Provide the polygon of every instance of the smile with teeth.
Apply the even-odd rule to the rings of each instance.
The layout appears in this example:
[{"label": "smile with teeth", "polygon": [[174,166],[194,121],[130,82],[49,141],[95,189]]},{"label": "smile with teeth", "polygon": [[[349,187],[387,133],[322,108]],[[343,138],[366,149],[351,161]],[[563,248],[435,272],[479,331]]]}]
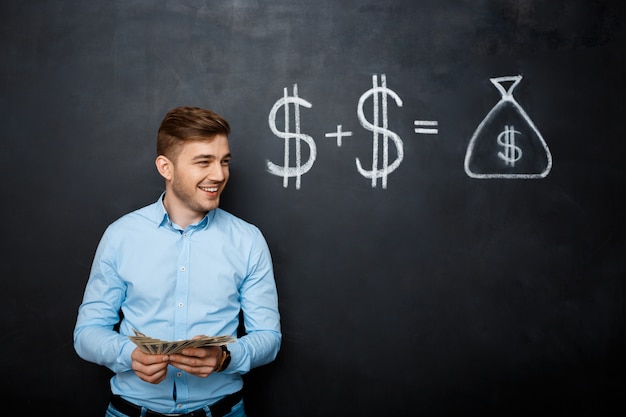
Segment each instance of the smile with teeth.
[{"label": "smile with teeth", "polygon": [[198,187],[202,190],[206,192],[216,192],[218,191],[218,187],[216,186],[212,187]]}]

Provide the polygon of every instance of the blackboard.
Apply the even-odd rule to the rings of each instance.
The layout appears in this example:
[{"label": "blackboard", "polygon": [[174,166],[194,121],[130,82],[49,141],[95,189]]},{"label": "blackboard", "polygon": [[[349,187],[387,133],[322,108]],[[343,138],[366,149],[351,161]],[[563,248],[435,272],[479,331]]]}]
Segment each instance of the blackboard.
[{"label": "blackboard", "polygon": [[[4,405],[33,414],[52,410],[67,415],[103,415],[107,400],[109,371],[76,357],[71,334],[96,245],[106,225],[124,213],[155,201],[164,186],[154,167],[156,127],[168,109],[181,105],[209,107],[231,122],[232,173],[221,207],[261,227],[273,252],[284,338],[277,361],[246,374],[246,402],[249,416],[482,416],[496,413],[513,417],[544,411],[560,415],[622,415],[626,348],[624,307],[626,260],[625,223],[626,148],[624,118],[626,9],[622,1],[256,1],[7,1],[0,6],[2,169],[2,327],[6,341],[2,366]],[[286,143],[295,177],[276,175],[284,165]],[[470,146],[471,140],[490,141],[491,146]]]}]

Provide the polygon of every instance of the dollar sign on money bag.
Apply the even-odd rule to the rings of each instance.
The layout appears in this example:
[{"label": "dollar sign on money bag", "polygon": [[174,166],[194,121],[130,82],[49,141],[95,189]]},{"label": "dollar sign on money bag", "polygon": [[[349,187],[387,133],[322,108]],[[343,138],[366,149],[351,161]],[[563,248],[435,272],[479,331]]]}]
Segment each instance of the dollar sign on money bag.
[{"label": "dollar sign on money bag", "polygon": [[[402,101],[395,92],[387,88],[386,83],[386,76],[381,74],[381,86],[378,86],[377,75],[372,75],[373,87],[360,96],[357,111],[357,115],[361,124],[364,128],[373,132],[373,145],[372,170],[364,169],[358,157],[356,158],[356,164],[358,172],[363,176],[367,178],[371,178],[371,187],[375,188],[380,177],[383,189],[387,189],[387,178],[402,162],[404,153],[402,140],[396,133],[388,129],[387,96],[392,97],[398,106],[402,106]],[[373,123],[369,122],[365,116],[363,108],[365,101],[372,96],[373,106]],[[392,140],[396,148],[396,159],[391,163],[389,163],[389,137]],[[379,136],[382,136],[382,167],[379,168]]]},{"label": "dollar sign on money bag", "polygon": [[[300,132],[300,105],[308,108],[312,107],[311,103],[299,97],[298,96],[297,83],[293,88],[293,96],[288,95],[287,87],[285,88],[283,97],[276,102],[272,108],[269,114],[268,120],[271,131],[276,135],[284,139],[284,155],[283,166],[275,164],[268,160],[266,165],[268,170],[271,174],[283,177],[283,187],[287,189],[290,176],[296,178],[295,188],[300,190],[301,184],[301,176],[310,170],[316,158],[316,145],[312,137]],[[284,131],[280,131],[276,125],[276,121],[277,111],[284,106]],[[309,147],[309,159],[302,165],[301,156],[302,150],[301,141],[304,141]],[[290,166],[291,157],[290,154],[290,139],[295,139],[295,166]],[[294,132],[290,132],[290,116],[289,105],[292,104],[294,109]]]},{"label": "dollar sign on money bag", "polygon": [[[552,157],[548,147],[541,134],[524,110],[513,97],[513,91],[521,80],[522,76],[508,76],[489,79],[501,94],[501,99],[487,114],[474,133],[468,145],[465,160],[465,170],[468,176],[475,178],[545,178],[549,173],[552,166]],[[504,83],[511,83],[508,89],[504,88]]]}]

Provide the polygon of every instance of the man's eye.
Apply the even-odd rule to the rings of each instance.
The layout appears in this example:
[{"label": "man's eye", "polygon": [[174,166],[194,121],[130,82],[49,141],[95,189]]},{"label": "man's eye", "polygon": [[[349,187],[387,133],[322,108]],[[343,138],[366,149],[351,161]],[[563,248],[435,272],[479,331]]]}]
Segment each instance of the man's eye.
[{"label": "man's eye", "polygon": [[223,166],[229,166],[230,164],[230,160],[223,160],[222,163]]}]

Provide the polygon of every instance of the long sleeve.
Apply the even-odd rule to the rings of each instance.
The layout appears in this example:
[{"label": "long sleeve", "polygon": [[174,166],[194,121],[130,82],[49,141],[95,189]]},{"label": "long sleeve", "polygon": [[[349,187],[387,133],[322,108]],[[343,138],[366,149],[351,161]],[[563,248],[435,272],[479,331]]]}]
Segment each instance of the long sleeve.
[{"label": "long sleeve", "polygon": [[130,369],[130,354],[135,346],[129,339],[121,335],[113,329],[120,319],[119,314],[125,291],[125,285],[118,277],[112,264],[111,256],[112,252],[106,232],[97,248],[88,282],[86,286],[82,303],[79,309],[77,321],[74,332],[74,341],[75,349],[79,356],[85,360],[106,366],[114,372],[126,371]]}]

